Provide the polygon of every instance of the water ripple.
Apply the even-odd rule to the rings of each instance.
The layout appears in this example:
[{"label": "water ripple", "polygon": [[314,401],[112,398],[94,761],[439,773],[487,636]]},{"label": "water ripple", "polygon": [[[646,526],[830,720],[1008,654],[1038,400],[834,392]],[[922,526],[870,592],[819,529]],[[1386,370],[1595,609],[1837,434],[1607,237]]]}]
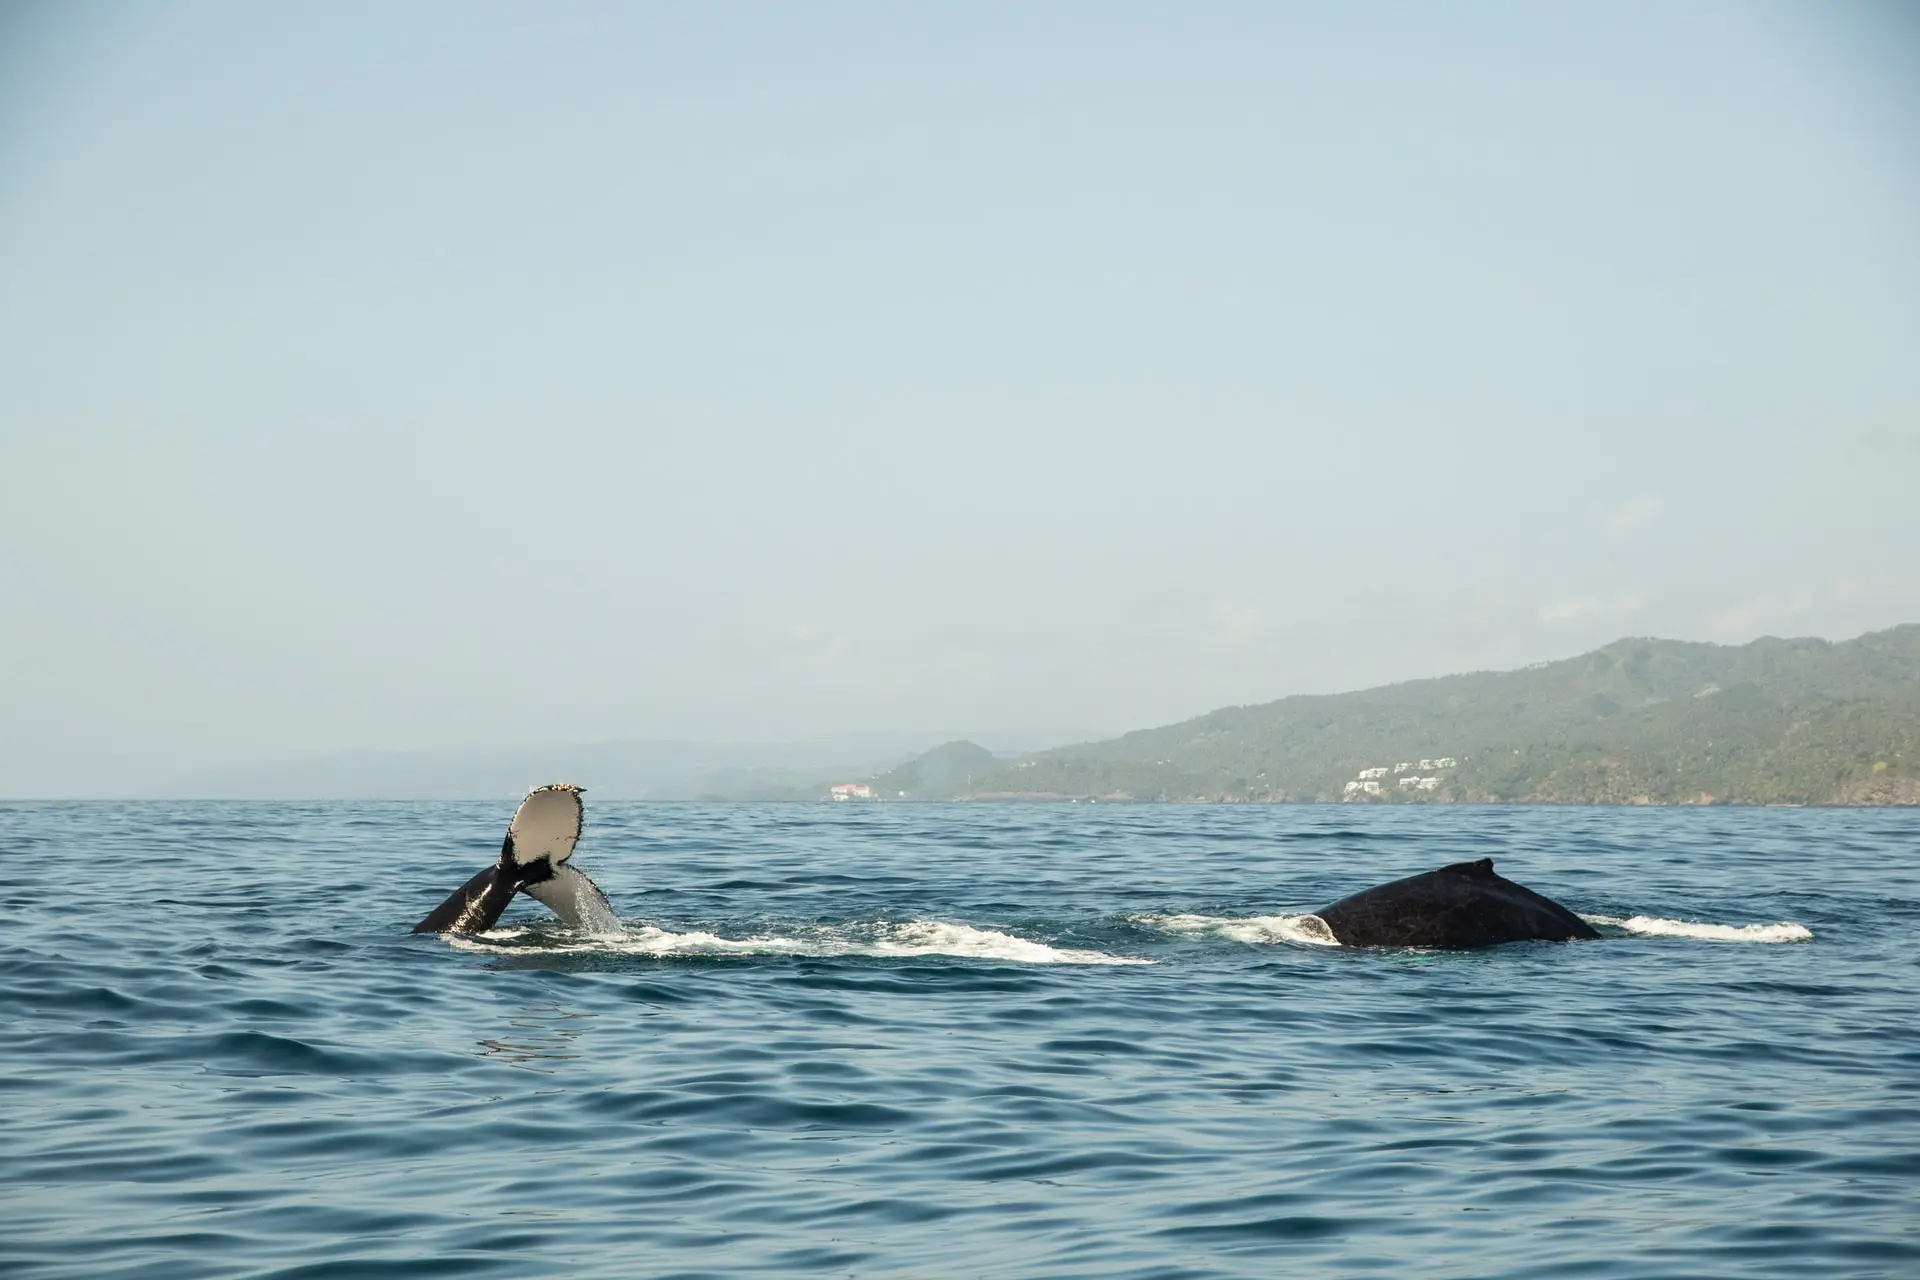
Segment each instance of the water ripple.
[{"label": "water ripple", "polygon": [[[1903,1276],[1920,1273],[1920,1035],[1910,1005],[1920,959],[1920,827],[1911,815],[1865,811],[596,805],[579,857],[626,917],[621,937],[581,937],[526,904],[480,940],[408,937],[410,923],[494,854],[508,804],[7,804],[0,912],[0,1272],[24,1277],[969,1275],[1185,1277],[1270,1274]],[[1463,952],[1365,952],[1327,944],[1308,913],[1356,888],[1478,855],[1601,922],[1603,942]],[[343,873],[316,893],[316,865]]]}]

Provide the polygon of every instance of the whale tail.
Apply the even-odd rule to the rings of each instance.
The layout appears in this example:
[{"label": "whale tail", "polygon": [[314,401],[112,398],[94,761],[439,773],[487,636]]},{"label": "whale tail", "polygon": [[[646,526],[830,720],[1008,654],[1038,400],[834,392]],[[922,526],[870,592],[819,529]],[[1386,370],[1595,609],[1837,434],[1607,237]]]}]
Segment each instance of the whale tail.
[{"label": "whale tail", "polygon": [[517,893],[525,891],[572,926],[597,932],[618,931],[618,922],[608,901],[589,877],[568,864],[581,830],[583,815],[581,788],[567,783],[557,783],[531,791],[515,812],[497,862],[468,880],[413,928],[413,933],[480,933],[492,927]]},{"label": "whale tail", "polygon": [[611,905],[590,877],[570,865],[559,867],[552,878],[525,886],[525,891],[574,928],[593,934],[610,934],[622,932],[619,921]]}]

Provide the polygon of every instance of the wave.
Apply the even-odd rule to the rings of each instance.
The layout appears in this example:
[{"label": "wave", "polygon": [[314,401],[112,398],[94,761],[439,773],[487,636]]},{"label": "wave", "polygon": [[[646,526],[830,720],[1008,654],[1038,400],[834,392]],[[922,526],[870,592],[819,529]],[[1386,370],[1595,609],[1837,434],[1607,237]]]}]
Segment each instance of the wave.
[{"label": "wave", "polygon": [[1136,915],[1127,918],[1131,923],[1175,934],[1214,936],[1245,943],[1260,944],[1296,943],[1320,946],[1339,946],[1330,929],[1320,917],[1312,914],[1236,917],[1211,916],[1194,914]]},{"label": "wave", "polygon": [[1626,919],[1599,915],[1582,915],[1582,919],[1604,931],[1617,930],[1629,935],[1657,937],[1676,937],[1710,941],[1758,943],[1787,943],[1809,941],[1815,936],[1806,926],[1791,922],[1733,925],[1693,922],[1638,915]]},{"label": "wave", "polygon": [[795,929],[795,937],[768,933],[733,939],[699,929],[679,932],[644,923],[618,934],[584,934],[546,929],[500,928],[476,936],[446,935],[449,944],[461,950],[523,954],[530,952],[658,957],[733,955],[887,958],[941,956],[1035,964],[1114,965],[1152,964],[1150,959],[1114,955],[1094,950],[1058,947],[996,930],[931,920],[900,923],[881,922]]}]

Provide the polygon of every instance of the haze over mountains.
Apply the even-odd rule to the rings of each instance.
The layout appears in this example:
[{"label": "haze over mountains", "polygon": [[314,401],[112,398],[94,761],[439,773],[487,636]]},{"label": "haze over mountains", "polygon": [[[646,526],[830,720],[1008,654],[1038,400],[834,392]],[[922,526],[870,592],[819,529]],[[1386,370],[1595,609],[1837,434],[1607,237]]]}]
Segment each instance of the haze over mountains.
[{"label": "haze over mountains", "polygon": [[[136,795],[171,789],[498,793],[562,767],[644,795],[691,787],[719,760],[718,792],[763,795],[826,768],[887,772],[906,755],[707,750],[877,729],[944,728],[997,752],[1085,741],[987,738],[1079,726],[1100,739],[1217,708],[1528,663],[1646,634],[1741,644],[1761,634],[1847,637],[1920,617],[1920,100],[1910,3],[1670,5],[406,5],[0,4],[0,796]],[[1144,794],[1239,790],[1210,764],[1191,777],[1113,779]]]},{"label": "haze over mountains", "polygon": [[[531,787],[562,779],[588,786],[595,799],[808,798],[824,790],[826,780],[870,775],[908,760],[952,734],[875,732],[771,743],[638,740],[539,747],[344,752],[303,759],[279,760],[179,777],[157,789],[156,795],[181,798],[264,799],[442,799],[516,798]],[[1007,734],[990,739],[1005,751],[1040,745],[1030,736]]]},{"label": "haze over mountains", "polygon": [[[1121,800],[1598,803],[1920,803],[1920,625],[1909,624],[1845,641],[1763,638],[1738,647],[1651,639],[1624,639],[1577,657],[1504,672],[1477,672],[1328,696],[1298,696],[1258,706],[1224,708],[1182,723],[1020,758],[974,786],[972,794]],[[1415,771],[1433,782],[1423,789],[1400,782]]]},{"label": "haze over mountains", "polygon": [[1910,624],[1844,641],[1763,638],[1740,646],[1629,638],[1562,661],[1235,707],[1106,740],[1040,750],[1034,742],[994,740],[997,750],[935,734],[856,734],[785,743],[620,742],[542,749],[350,753],[185,778],[164,789],[167,795],[233,798],[474,798],[515,796],[531,785],[563,778],[584,784],[600,799],[766,801],[826,799],[831,784],[861,779],[883,800],[1070,800],[1218,802],[1817,803],[1920,803],[1920,626]]}]

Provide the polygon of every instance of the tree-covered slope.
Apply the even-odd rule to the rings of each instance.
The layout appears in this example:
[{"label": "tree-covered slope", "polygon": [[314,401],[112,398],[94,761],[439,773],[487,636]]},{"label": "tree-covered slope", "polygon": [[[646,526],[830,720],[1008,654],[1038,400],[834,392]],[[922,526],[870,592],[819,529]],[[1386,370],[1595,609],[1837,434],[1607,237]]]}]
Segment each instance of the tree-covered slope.
[{"label": "tree-covered slope", "polygon": [[[1258,706],[1225,708],[1183,723],[1021,758],[974,785],[973,793],[1187,800],[1340,800],[1363,768],[1386,767],[1380,795],[1353,794],[1367,801],[1662,802],[1804,803],[1884,802],[1920,794],[1920,626],[1910,624],[1838,644],[1816,639],[1762,639],[1740,647],[1630,638],[1581,656],[1513,671],[1464,674],[1337,695],[1294,697]],[[1444,757],[1459,761],[1451,767],[1408,770],[1438,779],[1429,791],[1399,786],[1395,766]]]},{"label": "tree-covered slope", "polygon": [[871,780],[874,791],[882,798],[929,799],[950,799],[973,792],[979,782],[992,775],[1002,767],[1002,762],[989,751],[969,741],[960,740],[943,744]]}]

